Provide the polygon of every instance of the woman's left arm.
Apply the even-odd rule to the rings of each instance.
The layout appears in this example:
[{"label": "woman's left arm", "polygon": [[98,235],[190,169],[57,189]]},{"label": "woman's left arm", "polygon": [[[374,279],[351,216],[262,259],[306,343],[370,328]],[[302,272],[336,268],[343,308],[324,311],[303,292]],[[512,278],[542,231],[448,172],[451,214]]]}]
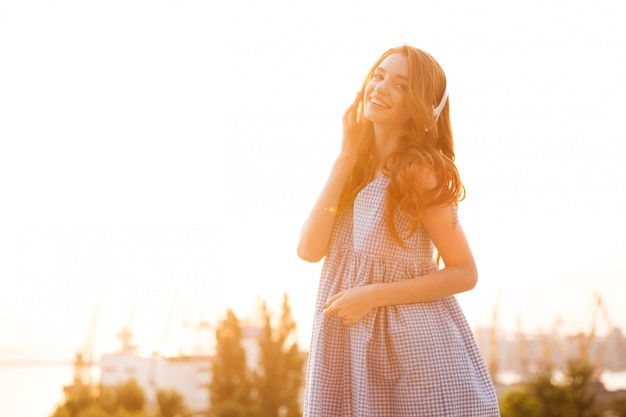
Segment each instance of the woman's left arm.
[{"label": "woman's left arm", "polygon": [[445,268],[430,274],[405,280],[388,283],[379,283],[357,287],[340,292],[329,299],[324,310],[324,315],[337,315],[347,324],[352,324],[357,322],[371,310],[380,306],[407,304],[431,301],[470,290],[477,284],[477,268],[467,240],[462,228],[450,206],[443,207],[432,207],[425,210],[422,221],[441,257],[444,262]]}]

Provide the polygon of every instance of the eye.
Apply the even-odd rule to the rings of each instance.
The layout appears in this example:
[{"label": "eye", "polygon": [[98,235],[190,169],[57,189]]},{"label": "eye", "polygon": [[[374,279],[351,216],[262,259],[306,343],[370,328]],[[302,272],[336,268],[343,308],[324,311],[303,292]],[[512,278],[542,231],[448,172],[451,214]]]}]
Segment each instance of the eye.
[{"label": "eye", "polygon": [[404,84],[399,84],[401,83],[397,84],[396,83],[396,87],[401,90],[405,91],[408,90],[408,86]]},{"label": "eye", "polygon": [[372,79],[377,80],[382,80],[383,78],[383,76],[379,74],[374,74],[372,78]]}]

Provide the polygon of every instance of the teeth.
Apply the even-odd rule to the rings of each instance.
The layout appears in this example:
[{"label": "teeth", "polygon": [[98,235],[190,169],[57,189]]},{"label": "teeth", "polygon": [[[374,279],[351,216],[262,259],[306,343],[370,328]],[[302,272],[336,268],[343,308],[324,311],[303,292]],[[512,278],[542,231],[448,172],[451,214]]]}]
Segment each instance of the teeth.
[{"label": "teeth", "polygon": [[378,106],[386,109],[390,109],[390,106],[389,106],[385,103],[373,97],[369,100],[374,104]]}]

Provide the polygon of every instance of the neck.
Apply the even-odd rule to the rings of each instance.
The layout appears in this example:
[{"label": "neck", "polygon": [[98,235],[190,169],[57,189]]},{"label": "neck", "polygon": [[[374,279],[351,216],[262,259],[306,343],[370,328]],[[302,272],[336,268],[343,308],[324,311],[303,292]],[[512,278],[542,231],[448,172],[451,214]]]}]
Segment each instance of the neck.
[{"label": "neck", "polygon": [[382,162],[396,149],[403,131],[395,127],[389,128],[384,126],[376,125],[374,127],[374,138],[378,160]]}]

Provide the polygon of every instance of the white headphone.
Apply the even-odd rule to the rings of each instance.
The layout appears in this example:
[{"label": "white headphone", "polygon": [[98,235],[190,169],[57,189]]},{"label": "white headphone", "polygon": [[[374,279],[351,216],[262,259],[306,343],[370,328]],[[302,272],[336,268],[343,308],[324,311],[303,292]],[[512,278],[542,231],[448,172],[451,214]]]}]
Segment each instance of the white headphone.
[{"label": "white headphone", "polygon": [[446,87],[441,100],[438,106],[436,107],[433,106],[433,112],[436,119],[437,120],[447,101],[448,95],[447,85]]}]

